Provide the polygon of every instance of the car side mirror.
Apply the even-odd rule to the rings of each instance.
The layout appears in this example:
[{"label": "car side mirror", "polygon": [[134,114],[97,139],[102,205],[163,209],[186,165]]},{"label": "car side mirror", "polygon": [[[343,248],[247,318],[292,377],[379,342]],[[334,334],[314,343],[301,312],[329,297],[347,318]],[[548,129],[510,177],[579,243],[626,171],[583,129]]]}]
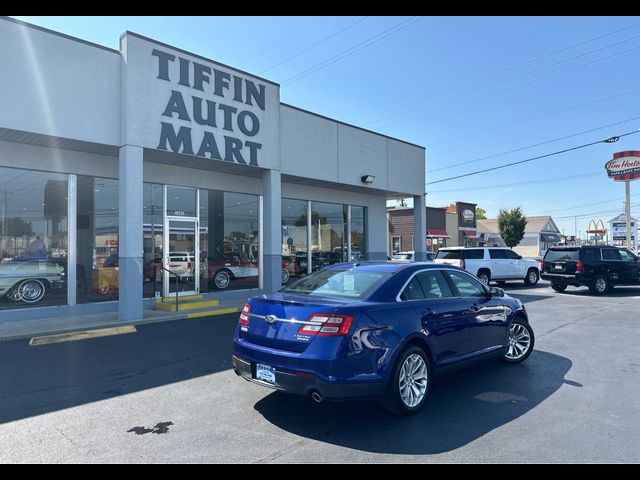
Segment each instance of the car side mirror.
[{"label": "car side mirror", "polygon": [[518,254],[517,259],[522,259],[523,258],[520,254],[519,256]]},{"label": "car side mirror", "polygon": [[503,297],[505,296],[505,292],[502,288],[496,287],[491,287],[490,289],[490,293],[491,297]]}]

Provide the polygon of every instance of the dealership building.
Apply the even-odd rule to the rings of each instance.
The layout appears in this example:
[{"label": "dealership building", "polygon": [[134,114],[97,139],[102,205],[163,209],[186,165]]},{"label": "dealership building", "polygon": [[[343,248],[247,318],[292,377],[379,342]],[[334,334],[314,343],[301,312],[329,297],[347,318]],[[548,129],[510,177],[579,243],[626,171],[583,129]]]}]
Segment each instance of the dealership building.
[{"label": "dealership building", "polygon": [[121,36],[118,51],[5,17],[0,19],[0,252],[0,322],[80,314],[117,311],[121,321],[138,321],[158,297],[204,295],[204,299],[239,299],[280,288],[281,284],[335,262],[386,259],[387,250],[386,202],[389,198],[412,197],[415,205],[416,245],[425,246],[425,148],[281,103],[279,84],[128,31]]}]

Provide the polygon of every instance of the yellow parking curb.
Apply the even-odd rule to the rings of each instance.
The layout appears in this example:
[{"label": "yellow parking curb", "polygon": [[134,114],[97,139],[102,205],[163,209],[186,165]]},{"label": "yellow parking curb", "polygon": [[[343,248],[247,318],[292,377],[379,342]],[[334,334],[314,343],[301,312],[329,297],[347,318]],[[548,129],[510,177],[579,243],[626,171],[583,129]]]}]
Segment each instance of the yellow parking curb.
[{"label": "yellow parking curb", "polygon": [[128,326],[116,327],[84,331],[53,335],[38,337],[33,337],[29,342],[29,346],[36,346],[50,344],[84,340],[95,338],[117,335],[132,333],[136,333],[137,331],[135,327],[129,324]]}]

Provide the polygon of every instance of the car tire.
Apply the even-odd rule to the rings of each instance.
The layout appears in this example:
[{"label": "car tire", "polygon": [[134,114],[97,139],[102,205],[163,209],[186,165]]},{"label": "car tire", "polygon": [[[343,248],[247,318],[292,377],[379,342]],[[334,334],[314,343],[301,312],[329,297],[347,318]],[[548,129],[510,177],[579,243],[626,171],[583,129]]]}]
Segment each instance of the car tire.
[{"label": "car tire", "polygon": [[589,289],[592,294],[597,295],[602,295],[610,290],[610,284],[609,279],[603,275],[599,275],[594,278],[593,282],[589,285]]},{"label": "car tire", "polygon": [[287,269],[285,267],[281,272],[281,284],[284,285],[289,281],[290,277],[290,275]]},{"label": "car tire", "polygon": [[392,371],[385,396],[382,401],[383,407],[392,413],[407,416],[417,414],[423,406],[428,395],[431,383],[431,366],[427,354],[419,347],[413,345],[406,348],[399,357]]},{"label": "car tire", "polygon": [[480,269],[482,270],[479,270],[476,276],[481,282],[488,286],[489,286],[491,279],[491,273],[489,270],[485,269]]},{"label": "car tire", "polygon": [[509,339],[507,348],[502,358],[505,362],[514,364],[522,362],[527,359],[533,350],[535,343],[535,336],[533,330],[527,321],[517,316],[511,323],[509,331]]},{"label": "car tire", "polygon": [[22,282],[18,288],[20,300],[26,303],[33,304],[39,302],[45,295],[46,291],[46,287],[44,283],[40,280],[36,279],[27,279]]},{"label": "car tire", "polygon": [[539,279],[539,275],[537,270],[534,268],[530,268],[532,269],[529,269],[526,276],[524,280],[525,285],[530,286],[534,286],[538,283]]},{"label": "car tire", "polygon": [[560,293],[564,292],[567,288],[567,285],[552,283],[551,286],[551,288],[555,291]]}]

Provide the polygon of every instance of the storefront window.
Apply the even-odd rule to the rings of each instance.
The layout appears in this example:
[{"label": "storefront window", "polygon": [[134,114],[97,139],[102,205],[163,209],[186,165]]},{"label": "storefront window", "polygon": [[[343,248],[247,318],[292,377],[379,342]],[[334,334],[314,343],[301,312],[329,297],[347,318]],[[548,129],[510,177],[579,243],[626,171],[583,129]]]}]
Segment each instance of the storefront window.
[{"label": "storefront window", "polygon": [[366,211],[364,207],[351,206],[351,225],[350,229],[351,235],[351,256],[350,261],[362,261],[366,260],[365,229],[365,225]]},{"label": "storefront window", "polygon": [[282,199],[282,237],[281,248],[282,258],[282,278],[283,284],[305,275],[307,271],[308,259],[307,254],[308,250],[307,243],[308,225],[307,202],[302,200]]},{"label": "storefront window", "polygon": [[119,231],[118,184],[117,180],[85,176],[77,176],[77,283],[77,303],[84,303],[117,300],[119,291]]},{"label": "storefront window", "polygon": [[312,242],[312,270],[315,271],[326,266],[345,261],[347,261],[346,236],[347,216],[347,205],[324,203],[313,203],[312,205],[312,215],[311,222],[312,234],[311,238]]},{"label": "storefront window", "polygon": [[200,189],[200,292],[257,288],[259,281],[259,205],[257,195],[251,195]]},{"label": "storefront window", "polygon": [[158,296],[162,295],[162,280],[163,276],[161,267],[162,263],[163,233],[163,185],[145,183],[143,189],[143,297],[146,298]]},{"label": "storefront window", "polygon": [[196,189],[194,188],[167,186],[167,215],[171,216],[188,217],[196,217]]},{"label": "storefront window", "polygon": [[67,287],[66,282],[68,247],[68,223],[67,176],[65,175],[6,168],[0,168],[0,309],[21,308],[32,306],[63,305],[67,303]]}]

